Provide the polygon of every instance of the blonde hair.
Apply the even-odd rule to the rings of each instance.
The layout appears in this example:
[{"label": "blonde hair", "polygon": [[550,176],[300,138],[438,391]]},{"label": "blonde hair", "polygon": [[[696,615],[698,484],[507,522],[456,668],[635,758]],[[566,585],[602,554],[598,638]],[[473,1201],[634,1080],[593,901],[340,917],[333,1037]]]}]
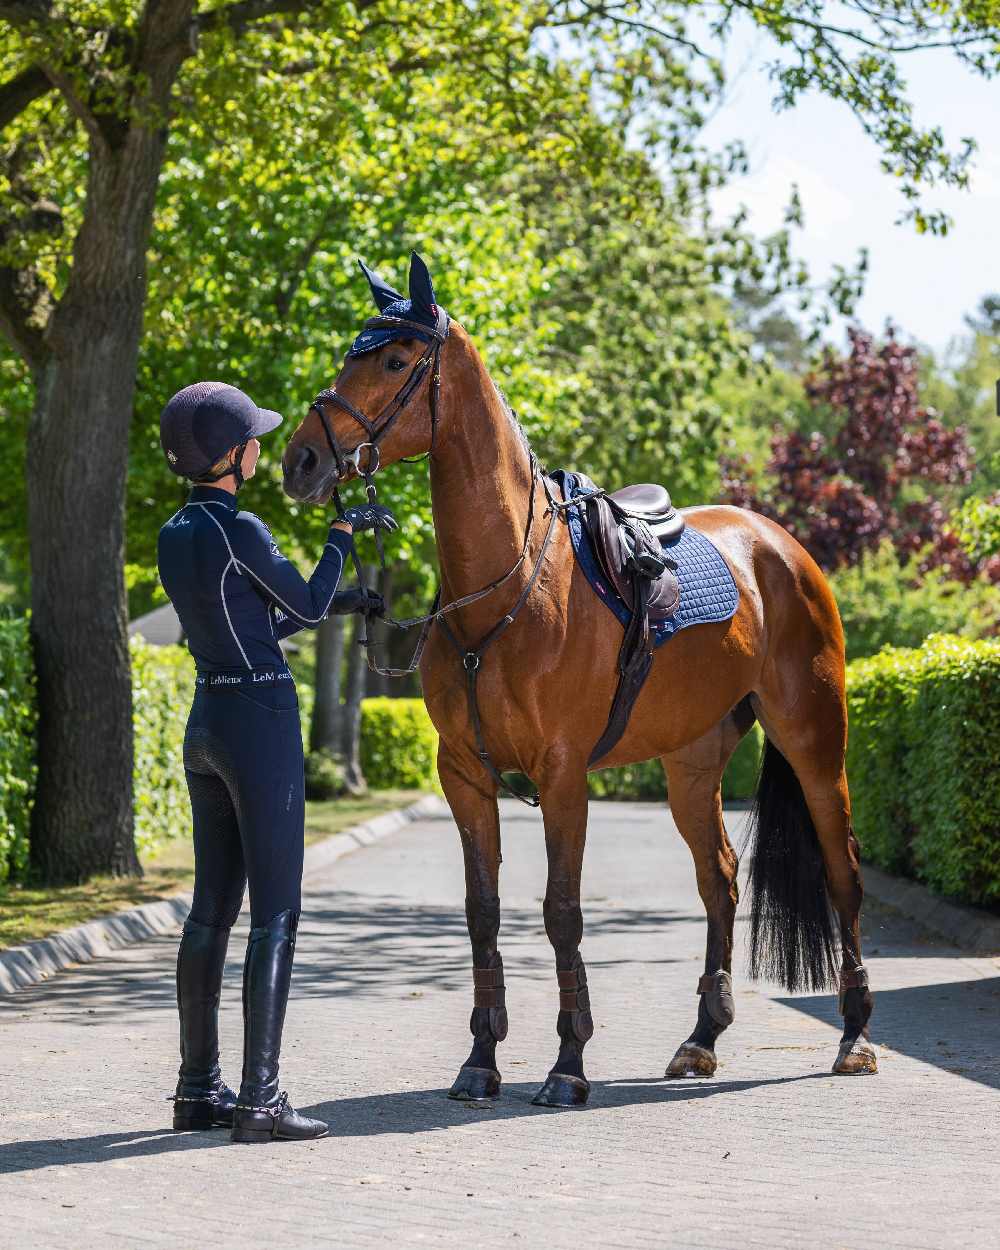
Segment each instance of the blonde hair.
[{"label": "blonde hair", "polygon": [[197,480],[204,480],[208,478],[220,475],[232,467],[231,452],[231,448],[225,455],[203,472]]}]

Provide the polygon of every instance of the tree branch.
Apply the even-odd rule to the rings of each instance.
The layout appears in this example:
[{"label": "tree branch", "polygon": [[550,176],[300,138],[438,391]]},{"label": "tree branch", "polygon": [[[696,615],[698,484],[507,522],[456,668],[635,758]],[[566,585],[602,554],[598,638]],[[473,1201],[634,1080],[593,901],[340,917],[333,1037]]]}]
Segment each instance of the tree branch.
[{"label": "tree branch", "polygon": [[193,23],[197,33],[228,28],[240,36],[247,26],[263,18],[280,15],[292,16],[320,8],[324,0],[235,0],[235,2],[197,15]]},{"label": "tree branch", "polygon": [[0,0],[0,20],[6,21],[12,25],[23,27],[39,23],[47,23],[51,18],[51,0]]},{"label": "tree branch", "polygon": [[41,68],[32,66],[0,86],[0,130],[8,125],[35,100],[45,95],[53,89],[53,85]]},{"label": "tree branch", "polygon": [[50,353],[44,337],[44,329],[51,312],[51,295],[38,276],[32,271],[19,270],[6,266],[0,266],[0,331],[32,369],[39,369]]}]

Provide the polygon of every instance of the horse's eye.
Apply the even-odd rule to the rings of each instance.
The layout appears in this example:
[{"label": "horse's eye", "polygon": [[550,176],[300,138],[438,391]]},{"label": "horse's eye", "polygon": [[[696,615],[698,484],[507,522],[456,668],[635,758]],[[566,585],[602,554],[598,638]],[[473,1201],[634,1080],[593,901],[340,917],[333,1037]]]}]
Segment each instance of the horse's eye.
[{"label": "horse's eye", "polygon": [[396,372],[403,370],[406,366],[406,361],[398,357],[393,356],[386,359],[386,368],[391,371]]}]

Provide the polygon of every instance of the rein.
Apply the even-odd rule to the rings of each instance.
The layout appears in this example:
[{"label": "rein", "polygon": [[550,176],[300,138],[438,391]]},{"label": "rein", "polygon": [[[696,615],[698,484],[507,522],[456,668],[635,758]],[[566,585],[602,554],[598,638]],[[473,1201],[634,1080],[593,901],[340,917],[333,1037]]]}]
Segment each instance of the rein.
[{"label": "rein", "polygon": [[[360,644],[365,645],[369,670],[389,679],[410,676],[417,669],[433,623],[439,620],[445,634],[458,653],[466,674],[466,690],[478,757],[496,784],[510,795],[531,807],[540,806],[540,795],[524,795],[505,782],[486,749],[478,703],[477,685],[483,654],[511,626],[528,599],[539,576],[559,518],[569,507],[576,507],[604,491],[598,491],[566,501],[557,501],[534,453],[530,452],[531,478],[528,514],[521,550],[511,569],[485,586],[440,607],[441,588],[437,590],[429,614],[398,620],[387,614],[382,618],[389,627],[403,631],[422,626],[411,661],[406,668],[383,667],[378,661],[371,629],[371,614],[365,613],[366,635]],[[374,421],[333,388],[322,391],[309,407],[317,412],[340,479],[352,468],[364,481],[369,503],[374,503],[377,493],[373,479],[380,466],[379,446],[415,394],[429,366],[431,373],[429,400],[432,444],[424,459],[434,451],[440,391],[440,354],[447,336],[447,316],[440,309],[436,327],[398,317],[374,317],[365,322],[364,329],[411,328],[416,335],[432,335],[432,346],[415,362],[405,382]],[[445,617],[486,597],[508,582],[527,560],[535,514],[535,496],[540,481],[546,497],[549,523],[527,582],[511,611],[504,615],[473,648],[463,647]],[[340,408],[361,425],[368,438],[346,454],[337,442],[325,410],[327,402]],[[351,554],[360,585],[366,589],[362,568],[352,540]],[[381,570],[386,568],[381,536],[376,529],[375,536]],[[338,488],[333,489],[334,505],[342,512]],[[368,450],[366,468],[360,467],[361,452]]]}]

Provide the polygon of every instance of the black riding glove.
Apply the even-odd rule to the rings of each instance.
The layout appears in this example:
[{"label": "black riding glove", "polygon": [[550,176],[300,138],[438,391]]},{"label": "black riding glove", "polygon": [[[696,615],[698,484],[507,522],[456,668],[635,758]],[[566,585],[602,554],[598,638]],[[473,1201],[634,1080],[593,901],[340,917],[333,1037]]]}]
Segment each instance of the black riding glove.
[{"label": "black riding glove", "polygon": [[369,503],[364,505],[347,507],[338,519],[348,522],[356,533],[370,530],[382,530],[390,533],[398,528],[398,523],[390,509],[382,505]]},{"label": "black riding glove", "polygon": [[378,617],[384,616],[386,607],[383,597],[378,592],[358,586],[334,595],[328,615],[341,615],[355,612]]}]

